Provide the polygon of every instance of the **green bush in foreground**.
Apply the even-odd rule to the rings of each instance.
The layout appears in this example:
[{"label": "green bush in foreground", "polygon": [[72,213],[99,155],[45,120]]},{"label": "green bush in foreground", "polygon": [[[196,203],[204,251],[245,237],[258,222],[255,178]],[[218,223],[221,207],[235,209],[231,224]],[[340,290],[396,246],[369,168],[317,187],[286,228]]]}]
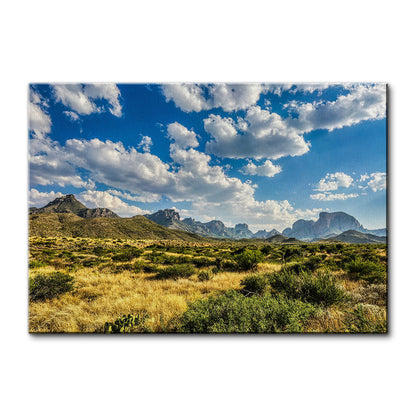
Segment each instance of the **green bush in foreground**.
[{"label": "green bush in foreground", "polygon": [[171,279],[176,280],[180,278],[187,278],[196,272],[195,268],[189,264],[176,264],[159,270],[154,279]]},{"label": "green bush in foreground", "polygon": [[203,299],[190,304],[189,308],[180,318],[177,327],[177,332],[194,333],[264,333],[287,332],[301,332],[307,319],[313,316],[317,309],[312,305],[304,303],[298,300],[289,300],[282,296],[274,297],[270,295],[246,297],[242,294],[232,290],[220,296]]},{"label": "green bush in foreground", "polygon": [[292,299],[297,299],[318,305],[327,306],[340,302],[345,298],[344,290],[338,286],[334,278],[331,274],[325,271],[320,272],[315,276],[309,273],[302,272],[298,275],[292,271],[284,269],[272,275],[269,280],[272,288],[277,292],[282,292]]},{"label": "green bush in foreground", "polygon": [[242,253],[237,255],[235,259],[236,259],[239,269],[244,270],[255,270],[257,267],[258,263],[260,263],[264,258],[264,254],[259,250],[251,250],[247,249],[242,252]]},{"label": "green bush in foreground", "polygon": [[258,274],[254,274],[249,276],[248,276],[244,279],[241,281],[242,291],[245,294],[258,294],[260,295],[264,293],[267,287],[267,281],[264,275]]},{"label": "green bush in foreground", "polygon": [[72,291],[74,286],[74,277],[64,273],[60,272],[56,272],[51,274],[40,274],[29,280],[29,299],[32,301],[43,301],[47,299],[52,299],[64,293]]},{"label": "green bush in foreground", "polygon": [[346,264],[346,269],[352,276],[356,278],[365,280],[371,283],[383,283],[386,278],[386,273],[385,268],[380,264],[369,260],[357,259]]}]

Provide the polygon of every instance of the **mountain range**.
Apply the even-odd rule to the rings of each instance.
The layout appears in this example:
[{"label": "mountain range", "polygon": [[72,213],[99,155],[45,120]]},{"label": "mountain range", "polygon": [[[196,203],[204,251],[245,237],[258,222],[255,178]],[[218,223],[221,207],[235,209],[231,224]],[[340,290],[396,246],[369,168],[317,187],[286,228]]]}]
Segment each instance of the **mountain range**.
[{"label": "mountain range", "polygon": [[49,235],[81,237],[159,239],[178,239],[188,241],[199,241],[206,238],[247,239],[263,239],[268,242],[285,242],[331,240],[350,242],[371,242],[375,243],[386,242],[387,229],[369,230],[365,229],[354,217],[342,212],[329,213],[321,212],[317,221],[299,220],[294,223],[291,228],[287,228],[280,234],[275,228],[270,231],[262,230],[253,233],[245,223],[236,224],[235,227],[226,227],[221,220],[214,220],[204,223],[191,218],[181,219],[179,213],[173,209],[166,209],[142,216],[138,215],[131,218],[121,218],[114,212],[106,208],[89,209],[76,199],[74,195],[70,194],[56,199],[41,208],[29,207],[30,221],[30,235],[49,236]]},{"label": "mountain range", "polygon": [[172,229],[178,229],[198,234],[207,237],[236,239],[251,238],[268,238],[281,233],[274,229],[270,231],[261,230],[254,233],[249,229],[247,224],[243,223],[237,224],[233,227],[226,227],[222,221],[218,220],[214,220],[204,223],[191,218],[186,218],[181,220],[178,212],[172,209],[164,209],[152,214],[145,215],[145,217],[159,224]]}]

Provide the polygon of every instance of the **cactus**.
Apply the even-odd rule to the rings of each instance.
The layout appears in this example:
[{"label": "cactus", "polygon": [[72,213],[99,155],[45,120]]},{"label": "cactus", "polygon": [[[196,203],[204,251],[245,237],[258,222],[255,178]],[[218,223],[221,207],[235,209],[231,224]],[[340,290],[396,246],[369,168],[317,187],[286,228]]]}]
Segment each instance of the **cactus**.
[{"label": "cactus", "polygon": [[142,316],[139,314],[135,315],[131,314],[125,315],[116,319],[114,323],[106,322],[102,330],[105,333],[124,333],[129,332],[134,326],[143,325],[144,323],[149,317],[147,314]]}]

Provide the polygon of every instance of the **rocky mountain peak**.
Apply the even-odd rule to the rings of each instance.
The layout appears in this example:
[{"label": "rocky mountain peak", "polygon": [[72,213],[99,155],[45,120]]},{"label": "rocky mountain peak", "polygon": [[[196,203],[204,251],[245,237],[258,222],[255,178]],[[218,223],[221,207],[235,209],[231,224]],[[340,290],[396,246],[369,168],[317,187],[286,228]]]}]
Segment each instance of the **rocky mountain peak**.
[{"label": "rocky mountain peak", "polygon": [[248,225],[245,223],[239,223],[241,224],[236,224],[235,226],[235,230],[237,231],[241,230],[242,231],[247,231],[248,229]]},{"label": "rocky mountain peak", "polygon": [[68,194],[61,197],[55,199],[43,207],[39,209],[31,209],[30,212],[31,214],[52,213],[70,213],[75,214],[83,218],[107,217],[112,218],[119,218],[119,216],[112,211],[107,208],[100,208],[90,209],[77,200],[73,194]]},{"label": "rocky mountain peak", "polygon": [[343,212],[321,212],[317,221],[307,220],[299,220],[294,223],[291,228],[285,229],[283,233],[285,236],[308,240],[312,239],[321,238],[333,234],[339,234],[347,230],[366,231],[357,220],[352,216]]}]

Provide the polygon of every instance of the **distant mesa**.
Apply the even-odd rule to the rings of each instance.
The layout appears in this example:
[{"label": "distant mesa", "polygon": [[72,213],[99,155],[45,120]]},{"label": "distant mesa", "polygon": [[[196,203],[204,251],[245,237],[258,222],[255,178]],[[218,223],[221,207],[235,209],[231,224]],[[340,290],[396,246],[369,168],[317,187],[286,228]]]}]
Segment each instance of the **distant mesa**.
[{"label": "distant mesa", "polygon": [[318,221],[306,220],[299,220],[294,223],[291,228],[287,228],[283,231],[283,235],[306,241],[312,241],[337,236],[343,232],[351,230],[366,234],[372,234],[376,236],[385,237],[387,233],[387,229],[368,230],[363,227],[354,217],[343,212],[336,212],[332,213],[324,212],[320,212]]}]

